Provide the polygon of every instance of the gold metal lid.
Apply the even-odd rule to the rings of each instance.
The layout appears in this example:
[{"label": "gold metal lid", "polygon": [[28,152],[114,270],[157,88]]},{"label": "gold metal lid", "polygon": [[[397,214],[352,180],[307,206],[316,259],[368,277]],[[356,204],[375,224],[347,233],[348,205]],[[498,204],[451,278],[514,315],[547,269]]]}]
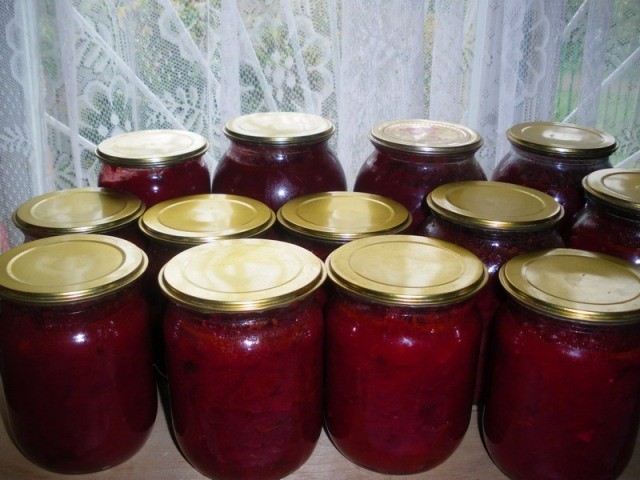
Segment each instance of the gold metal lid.
[{"label": "gold metal lid", "polygon": [[506,291],[516,300],[533,310],[549,315],[578,322],[629,323],[640,321],[640,267],[621,259],[607,255],[574,249],[560,248],[524,254],[510,260],[500,269],[499,278]]},{"label": "gold metal lid", "polygon": [[103,188],[77,188],[57,191],[32,198],[20,206],[13,214],[13,221],[18,228],[25,233],[40,237],[74,233],[104,233],[127,226],[138,220],[145,210],[143,202],[131,193]]},{"label": "gold metal lid", "polygon": [[606,203],[628,210],[635,212],[640,211],[640,169],[633,169],[611,168],[598,170],[584,177],[582,183],[588,196],[592,196]]},{"label": "gold metal lid", "polygon": [[31,304],[55,305],[75,303],[98,298],[117,291],[130,284],[144,273],[148,263],[146,254],[131,242],[111,236],[92,234],[71,234],[44,238],[25,243],[0,255],[0,298]]},{"label": "gold metal lid", "polygon": [[412,218],[410,213],[403,205],[391,199],[378,195],[357,192],[333,191],[301,196],[286,202],[277,212],[278,221],[284,228],[301,235],[327,241],[344,242],[372,235],[398,233],[404,230],[411,224]]},{"label": "gold metal lid", "polygon": [[369,133],[369,138],[374,145],[379,145],[402,151],[425,154],[451,154],[475,152],[482,146],[483,140],[480,134],[470,128],[453,123],[423,119],[409,119],[385,122],[374,127]]},{"label": "gold metal lid", "polygon": [[616,139],[611,135],[596,129],[572,124],[552,122],[526,122],[512,126],[507,132],[507,138],[512,144],[535,153],[560,155],[569,157],[592,158],[607,156],[613,153],[618,147]]},{"label": "gold metal lid", "polygon": [[330,254],[326,261],[328,276],[337,285],[350,292],[377,302],[395,305],[412,306],[427,306],[447,304],[464,300],[477,292],[487,282],[487,272],[483,263],[470,251],[448,242],[426,237],[410,235],[383,235],[354,240],[340,247]]},{"label": "gold metal lid", "polygon": [[328,139],[335,132],[335,127],[332,122],[321,116],[306,113],[294,112],[260,112],[237,117],[227,122],[223,130],[225,135],[232,140],[261,144],[284,145],[312,143]]},{"label": "gold metal lid", "polygon": [[534,189],[509,183],[490,181],[465,181],[446,184],[433,189],[427,197],[427,204],[435,215],[464,226],[486,229],[506,231],[531,231],[551,228],[563,217],[563,207],[550,195]]},{"label": "gold metal lid", "polygon": [[172,258],[160,271],[159,282],[164,294],[177,303],[202,312],[238,312],[257,311],[286,306],[316,290],[326,278],[325,268],[321,260],[306,249],[281,241],[262,239],[234,239],[222,240],[193,247]]},{"label": "gold metal lid", "polygon": [[257,200],[241,196],[225,194],[199,194],[167,200],[150,207],[139,220],[139,227],[143,233],[154,240],[179,245],[191,246],[222,239],[243,238],[259,235],[269,229],[275,223],[275,213],[265,204]]},{"label": "gold metal lid", "polygon": [[99,144],[95,153],[100,160],[113,165],[144,168],[161,167],[181,162],[204,154],[209,147],[206,138],[196,133],[182,130],[141,130],[122,134],[106,139]]}]

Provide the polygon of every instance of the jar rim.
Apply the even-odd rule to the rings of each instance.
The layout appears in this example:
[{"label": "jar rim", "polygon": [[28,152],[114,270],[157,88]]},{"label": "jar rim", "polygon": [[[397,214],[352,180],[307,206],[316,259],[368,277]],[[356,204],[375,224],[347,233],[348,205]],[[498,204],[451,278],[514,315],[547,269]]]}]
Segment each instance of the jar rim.
[{"label": "jar rim", "polygon": [[148,259],[144,251],[129,241],[110,236],[97,234],[67,234],[34,240],[13,248],[0,255],[0,298],[27,304],[54,305],[61,305],[96,299],[118,291],[130,285],[144,274],[148,264]]},{"label": "jar rim", "polygon": [[183,162],[202,155],[207,151],[209,146],[206,138],[194,132],[184,130],[166,129],[156,129],[152,130],[143,130],[124,133],[108,138],[99,143],[94,154],[103,162],[116,166],[143,168],[163,167]]}]

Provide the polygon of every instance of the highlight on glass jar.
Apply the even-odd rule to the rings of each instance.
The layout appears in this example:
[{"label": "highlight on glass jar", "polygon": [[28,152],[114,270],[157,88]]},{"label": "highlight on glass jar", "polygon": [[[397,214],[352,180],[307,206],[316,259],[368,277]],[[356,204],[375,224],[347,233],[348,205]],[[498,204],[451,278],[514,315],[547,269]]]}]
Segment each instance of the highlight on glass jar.
[{"label": "highlight on glass jar", "polygon": [[487,274],[483,263],[470,252],[449,242],[410,235],[386,235],[355,240],[335,250],[326,260],[327,274],[336,288],[325,311],[326,325],[325,425],[332,442],[347,459],[367,469],[388,474],[408,474],[422,472],[441,464],[456,450],[467,430],[470,420],[482,326],[475,295],[485,285]]},{"label": "highlight on glass jar", "polygon": [[213,175],[211,192],[234,194],[254,198],[263,202],[276,212],[287,201],[302,195],[321,192],[347,190],[347,184],[343,168],[329,145],[329,141],[335,130],[333,123],[327,119],[313,114],[292,112],[264,112],[245,115],[229,120],[224,128],[224,134],[229,138],[231,143],[218,164]]},{"label": "highlight on glass jar", "polygon": [[148,240],[149,266],[147,270],[145,288],[151,311],[151,324],[156,354],[155,359],[156,365],[160,372],[164,372],[164,355],[162,346],[161,321],[164,309],[165,298],[158,285],[157,276],[162,267],[177,254],[191,247],[224,239],[259,237],[269,236],[272,227],[275,222],[275,213],[263,203],[246,197],[222,194],[200,194],[166,200],[147,209],[138,221],[140,230]]},{"label": "highlight on glass jar", "polygon": [[130,193],[111,189],[87,187],[61,190],[34,197],[25,202],[17,208],[12,217],[15,225],[24,233],[26,241],[53,236],[76,233],[112,235],[130,241],[142,249],[146,249],[146,242],[138,229],[137,223],[146,208],[139,198]]},{"label": "highlight on glass jar", "polygon": [[493,461],[508,477],[524,480],[555,479],[614,480],[622,474],[633,453],[638,431],[640,407],[640,267],[616,257],[575,249],[554,249],[524,254],[507,262],[500,271],[500,280],[510,297],[497,316],[489,384],[482,420],[485,445]]},{"label": "highlight on glass jar", "polygon": [[106,139],[99,144],[95,153],[101,163],[98,182],[98,186],[127,191],[137,196],[149,207],[164,200],[192,194],[211,193],[211,177],[203,157],[208,149],[208,141],[202,136],[192,131],[168,130],[144,130],[125,133]]},{"label": "highlight on glass jar", "polygon": [[298,246],[270,239],[231,239],[194,247],[175,256],[161,270],[159,280],[162,290],[169,300],[163,323],[172,423],[177,442],[184,456],[197,471],[211,478],[240,479],[250,478],[279,479],[293,472],[304,463],[313,451],[321,431],[322,419],[323,347],[323,313],[313,293],[324,282],[326,275],[323,263],[312,253]]},{"label": "highlight on glass jar", "polygon": [[618,148],[617,141],[612,135],[594,128],[566,123],[550,122],[526,122],[512,126],[507,132],[507,138],[511,145],[510,151],[501,159],[492,174],[491,180],[508,182],[527,186],[544,192],[552,196],[563,206],[565,213],[558,226],[563,236],[577,211],[583,206],[585,199],[581,180],[592,171],[612,167],[609,156]]},{"label": "highlight on glass jar", "polygon": [[583,179],[586,199],[586,203],[575,216],[568,235],[567,245],[571,247],[608,254],[622,258],[636,264],[640,264],[640,170],[635,169],[612,168],[599,170],[588,175]]},{"label": "highlight on glass jar", "polygon": [[423,223],[427,214],[424,202],[431,190],[445,183],[468,180],[486,180],[486,176],[474,154],[482,147],[483,140],[479,133],[468,127],[446,122],[425,119],[394,120],[379,124],[370,130],[369,137],[374,149],[361,167],[357,175],[354,186],[355,191],[377,194],[396,200],[407,208],[413,216],[413,224],[407,233],[411,233],[413,229]]},{"label": "highlight on glass jar", "polygon": [[500,267],[511,258],[530,251],[566,246],[555,228],[563,215],[563,208],[554,198],[540,191],[511,183],[487,181],[452,182],[436,188],[427,196],[427,204],[432,214],[417,233],[430,237],[449,241],[468,249],[485,263],[489,276],[487,284],[478,294],[478,303],[483,321],[483,332],[476,381],[475,402],[481,401],[484,379],[485,365],[489,347],[494,314],[504,300],[504,293],[497,278]]},{"label": "highlight on glass jar", "polygon": [[35,464],[50,471],[67,474],[95,472],[115,466],[130,458],[143,446],[154,424],[157,408],[157,392],[153,370],[146,303],[140,291],[139,280],[148,264],[145,253],[130,242],[115,237],[93,234],[68,234],[40,239],[25,243],[0,255],[0,371],[7,408],[7,422],[11,438],[22,453]]},{"label": "highlight on glass jar", "polygon": [[368,236],[401,233],[407,229],[412,220],[411,214],[404,206],[393,200],[378,195],[356,192],[334,191],[301,196],[287,202],[277,211],[279,234],[282,239],[310,250],[323,260],[335,249],[350,241]]}]

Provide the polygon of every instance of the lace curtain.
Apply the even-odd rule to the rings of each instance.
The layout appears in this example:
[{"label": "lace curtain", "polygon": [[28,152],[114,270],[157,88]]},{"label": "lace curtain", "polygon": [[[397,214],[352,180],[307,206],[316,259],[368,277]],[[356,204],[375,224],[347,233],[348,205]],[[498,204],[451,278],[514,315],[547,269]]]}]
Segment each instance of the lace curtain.
[{"label": "lace curtain", "polygon": [[265,0],[5,0],[0,3],[0,20],[4,31],[0,41],[0,251],[21,242],[23,236],[12,226],[11,213],[28,198],[56,189],[95,185],[99,166],[93,152],[100,140],[127,131],[157,128],[187,129],[205,135],[211,144],[207,158],[212,171],[228,144],[221,127],[233,116],[259,111],[302,111],[323,115],[335,123],[338,129],[331,142],[345,168],[351,186],[358,170],[372,149],[366,134],[376,124],[391,119],[425,117],[463,124],[478,130],[486,142],[477,156],[488,174],[508,148],[504,132],[515,123],[532,120],[554,120],[596,127],[615,135],[621,146],[611,160],[618,165],[635,166],[640,160],[640,1],[631,0]]}]

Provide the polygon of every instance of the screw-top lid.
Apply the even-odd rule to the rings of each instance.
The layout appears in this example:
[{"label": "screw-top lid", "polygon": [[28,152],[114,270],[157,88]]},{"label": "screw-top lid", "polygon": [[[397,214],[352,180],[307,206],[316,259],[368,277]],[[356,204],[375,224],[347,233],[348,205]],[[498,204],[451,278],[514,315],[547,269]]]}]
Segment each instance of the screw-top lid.
[{"label": "screw-top lid", "polygon": [[295,233],[316,239],[338,242],[344,242],[372,235],[398,233],[406,229],[410,224],[412,220],[411,214],[404,206],[393,200],[379,195],[357,192],[336,191],[305,195],[295,198],[285,203],[277,212],[278,221],[285,228]]},{"label": "screw-top lid", "polygon": [[225,135],[230,139],[249,143],[283,145],[313,143],[328,139],[335,132],[335,127],[331,121],[320,116],[306,113],[292,112],[260,112],[237,117],[227,122],[224,128]]},{"label": "screw-top lid", "polygon": [[57,191],[32,198],[20,206],[13,214],[13,221],[18,228],[25,233],[40,237],[74,233],[106,233],[133,224],[143,214],[145,207],[141,200],[132,194],[126,192],[103,188],[77,188]]},{"label": "screw-top lid", "polygon": [[611,168],[598,170],[584,177],[582,182],[587,196],[591,196],[607,204],[622,208],[636,213],[640,211],[640,170],[634,169]]},{"label": "screw-top lid", "polygon": [[160,271],[159,282],[164,294],[178,304],[203,312],[235,312],[258,311],[285,306],[312,293],[322,284],[326,276],[324,265],[321,260],[308,250],[289,243],[265,239],[234,239],[222,240],[193,247],[172,258]]},{"label": "screw-top lid", "polygon": [[533,152],[543,154],[552,154],[569,157],[594,158],[608,156],[616,150],[618,146],[617,142],[613,136],[597,129],[571,124],[552,122],[526,122],[512,126],[507,132],[507,138],[514,145]]},{"label": "screw-top lid", "polygon": [[480,134],[470,128],[452,123],[425,119],[409,119],[386,122],[374,127],[369,133],[369,137],[373,144],[387,147],[392,149],[414,153],[437,155],[444,154],[474,153],[484,144]]},{"label": "screw-top lid", "polygon": [[54,305],[75,303],[98,298],[117,291],[129,285],[143,274],[148,264],[146,253],[130,242],[113,236],[89,234],[71,234],[44,238],[25,243],[7,251],[0,255],[0,298],[16,301],[21,303]]},{"label": "screw-top lid", "polygon": [[545,314],[578,322],[627,323],[640,321],[640,267],[619,258],[597,253],[574,249],[555,249],[528,253],[515,257],[504,264],[499,273],[500,281],[508,293],[516,300],[527,307]]},{"label": "screw-top lid", "polygon": [[149,208],[139,220],[140,229],[145,235],[154,240],[176,245],[191,246],[222,239],[243,238],[261,235],[275,223],[275,214],[268,206],[257,200],[241,196],[226,194],[199,194],[172,199],[161,202]]},{"label": "screw-top lid", "polygon": [[537,190],[515,184],[493,181],[465,181],[445,184],[431,191],[427,198],[427,204],[434,214],[455,223],[468,227],[506,231],[533,231],[553,228],[563,215],[563,208],[552,196]]},{"label": "screw-top lid", "polygon": [[487,282],[487,271],[483,263],[472,252],[449,242],[415,235],[382,235],[355,240],[340,247],[330,254],[326,261],[328,276],[337,285],[347,291],[380,303],[409,306],[426,306],[448,304],[464,300],[476,293]]},{"label": "screw-top lid", "polygon": [[95,153],[100,160],[113,165],[143,168],[161,167],[181,162],[204,154],[208,148],[208,143],[205,137],[193,132],[178,130],[143,130],[120,134],[102,141],[98,146]]}]

